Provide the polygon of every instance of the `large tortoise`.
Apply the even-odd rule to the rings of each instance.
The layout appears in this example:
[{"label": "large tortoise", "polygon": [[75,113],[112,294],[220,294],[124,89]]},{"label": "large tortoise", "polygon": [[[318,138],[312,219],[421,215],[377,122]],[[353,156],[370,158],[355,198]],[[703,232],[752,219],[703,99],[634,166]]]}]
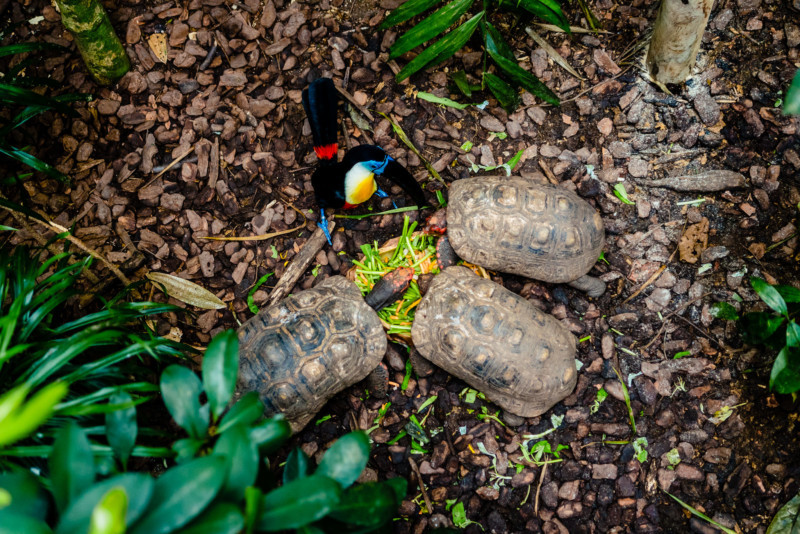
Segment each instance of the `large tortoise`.
[{"label": "large tortoise", "polygon": [[413,274],[412,269],[398,269],[383,278],[366,298],[362,297],[356,285],[342,276],[328,278],[313,288],[300,292],[264,309],[241,326],[238,333],[240,363],[237,392],[257,391],[265,407],[265,415],[284,413],[294,432],[301,430],[332,396],[348,387],[362,380],[378,368],[387,348],[387,339],[376,311],[393,301],[406,290]]},{"label": "large tortoise", "polygon": [[539,416],[572,392],[576,384],[577,372],[575,363],[576,339],[559,321],[536,308],[525,299],[492,281],[479,277],[465,267],[453,266],[434,277],[418,308],[412,327],[413,343],[422,356],[481,391],[491,400],[512,414],[524,417]]},{"label": "large tortoise", "polygon": [[[560,187],[539,184],[525,178],[496,176],[469,178],[456,181],[450,186],[446,218],[446,231],[449,242],[456,254],[468,262],[490,269],[553,283],[568,283],[594,297],[602,296],[606,285],[598,279],[587,275],[603,250],[605,239],[602,219],[595,209],[573,192]],[[428,227],[443,233],[445,224],[443,214],[436,214]]]}]

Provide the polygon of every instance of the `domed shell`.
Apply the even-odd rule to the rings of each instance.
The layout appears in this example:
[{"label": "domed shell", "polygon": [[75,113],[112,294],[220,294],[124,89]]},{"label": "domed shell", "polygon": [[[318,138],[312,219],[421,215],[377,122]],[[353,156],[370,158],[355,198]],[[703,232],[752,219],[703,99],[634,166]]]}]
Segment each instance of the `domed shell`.
[{"label": "domed shell", "polygon": [[265,308],[241,326],[238,333],[240,364],[237,392],[257,391],[265,407],[266,416],[283,412],[295,432],[300,431],[334,394],[363,379],[379,364],[387,349],[387,340],[378,316],[364,301],[356,285],[340,275],[327,279],[315,287],[291,296],[272,306]]},{"label": "domed shell", "polygon": [[569,394],[575,387],[577,376],[575,361],[576,341],[573,335],[554,318],[540,311],[524,299],[492,281],[480,278],[467,268],[457,266],[448,268],[434,278],[430,288],[418,307],[412,329],[413,344],[422,355],[441,368],[465,381],[507,411],[522,417],[532,417],[542,414]]},{"label": "domed shell", "polygon": [[541,185],[519,177],[481,177],[458,180],[450,186],[447,213],[447,232],[453,249],[464,260],[490,269],[554,283],[570,282],[588,273],[602,252],[605,240],[602,219],[595,209],[573,192],[556,186]]}]

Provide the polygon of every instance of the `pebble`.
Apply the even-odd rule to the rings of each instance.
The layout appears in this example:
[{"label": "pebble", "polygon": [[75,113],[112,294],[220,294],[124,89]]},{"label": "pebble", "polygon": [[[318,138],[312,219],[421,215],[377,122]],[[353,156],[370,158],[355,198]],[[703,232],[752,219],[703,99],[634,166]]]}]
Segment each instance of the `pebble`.
[{"label": "pebble", "polygon": [[486,113],[480,120],[480,125],[485,129],[491,132],[505,132],[505,126],[500,120],[493,116]]},{"label": "pebble", "polygon": [[663,469],[658,469],[658,479],[659,487],[664,491],[669,491],[672,484],[678,477],[677,473],[673,470]]},{"label": "pebble", "polygon": [[581,481],[577,480],[574,480],[563,483],[560,487],[558,491],[558,497],[565,500],[572,501],[577,499],[579,494],[580,487]]},{"label": "pebble", "polygon": [[676,466],[675,471],[677,477],[685,480],[700,481],[705,479],[704,473],[698,468],[694,466],[682,462]]},{"label": "pebble", "polygon": [[721,259],[729,255],[729,250],[724,246],[715,246],[705,249],[701,254],[701,263],[709,263]]},{"label": "pebble", "polygon": [[635,157],[630,160],[628,164],[628,171],[630,175],[634,177],[641,178],[647,176],[649,169],[649,163],[641,158]]},{"label": "pebble", "polygon": [[689,430],[681,433],[680,436],[681,441],[684,441],[696,445],[701,443],[709,439],[709,436],[707,432],[701,429],[694,430]]},{"label": "pebble", "polygon": [[581,502],[567,502],[558,507],[556,513],[560,518],[565,519],[576,517],[581,515],[583,507]]},{"label": "pebble", "polygon": [[705,453],[703,457],[705,461],[710,463],[715,464],[727,465],[731,457],[732,453],[731,449],[726,447],[718,447],[716,448],[708,449]]},{"label": "pebble", "polygon": [[721,114],[719,105],[708,92],[702,92],[696,96],[693,102],[694,107],[703,122],[708,126],[712,126],[718,122]]},{"label": "pebble", "polygon": [[608,137],[612,133],[613,129],[613,122],[610,118],[606,117],[601,120],[597,123],[597,127],[601,134]]},{"label": "pebble", "polygon": [[215,261],[214,256],[208,251],[203,251],[199,256],[200,265],[203,276],[209,278],[214,276]]},{"label": "pebble", "polygon": [[619,74],[621,71],[620,67],[614,62],[606,51],[602,49],[595,49],[593,53],[593,59],[596,64],[607,73],[613,76]]},{"label": "pebble", "polygon": [[617,478],[618,470],[617,465],[613,464],[596,464],[592,466],[592,479],[607,479],[612,480]]}]

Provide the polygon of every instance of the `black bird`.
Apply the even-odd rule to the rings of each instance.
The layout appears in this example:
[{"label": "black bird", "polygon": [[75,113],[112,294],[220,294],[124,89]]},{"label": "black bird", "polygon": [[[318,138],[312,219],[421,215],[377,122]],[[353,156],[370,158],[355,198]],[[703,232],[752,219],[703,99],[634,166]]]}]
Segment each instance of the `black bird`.
[{"label": "black bird", "polygon": [[339,94],[330,78],[320,78],[311,83],[303,92],[302,96],[304,108],[308,117],[313,137],[314,149],[319,159],[319,165],[312,176],[312,183],[321,215],[318,225],[323,229],[330,245],[331,241],[324,209],[329,208],[352,208],[368,200],[373,194],[383,198],[389,196],[376,186],[375,175],[382,175],[400,186],[421,208],[425,202],[423,190],[409,172],[377,145],[359,145],[348,151],[340,163],[337,158],[338,144],[338,108]]}]

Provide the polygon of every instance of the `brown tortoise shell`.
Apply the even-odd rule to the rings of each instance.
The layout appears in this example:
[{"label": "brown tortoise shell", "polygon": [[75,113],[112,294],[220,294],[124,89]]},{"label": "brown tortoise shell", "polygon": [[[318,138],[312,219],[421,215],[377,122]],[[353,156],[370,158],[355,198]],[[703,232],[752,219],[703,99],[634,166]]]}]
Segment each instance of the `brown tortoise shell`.
[{"label": "brown tortoise shell", "polygon": [[264,405],[266,416],[283,412],[295,432],[303,428],[332,396],[366,377],[380,362],[387,349],[387,340],[377,314],[365,303],[356,285],[339,275],[327,279],[312,289],[303,291],[261,311],[241,326],[238,333],[240,362],[237,392],[257,391]]},{"label": "brown tortoise shell", "polygon": [[516,274],[552,283],[570,282],[589,272],[601,253],[605,241],[602,219],[594,208],[571,191],[559,187],[538,184],[519,177],[478,177],[455,181],[450,187],[447,214],[447,232],[453,249],[462,259],[489,269]]},{"label": "brown tortoise shell", "polygon": [[526,300],[492,281],[480,278],[467,268],[456,266],[446,269],[434,278],[428,291],[419,305],[412,328],[413,343],[418,351],[431,362],[465,381],[507,411],[523,417],[532,417],[544,413],[570,393],[575,387],[577,376],[575,361],[576,341],[573,335],[554,318],[540,311]]}]

